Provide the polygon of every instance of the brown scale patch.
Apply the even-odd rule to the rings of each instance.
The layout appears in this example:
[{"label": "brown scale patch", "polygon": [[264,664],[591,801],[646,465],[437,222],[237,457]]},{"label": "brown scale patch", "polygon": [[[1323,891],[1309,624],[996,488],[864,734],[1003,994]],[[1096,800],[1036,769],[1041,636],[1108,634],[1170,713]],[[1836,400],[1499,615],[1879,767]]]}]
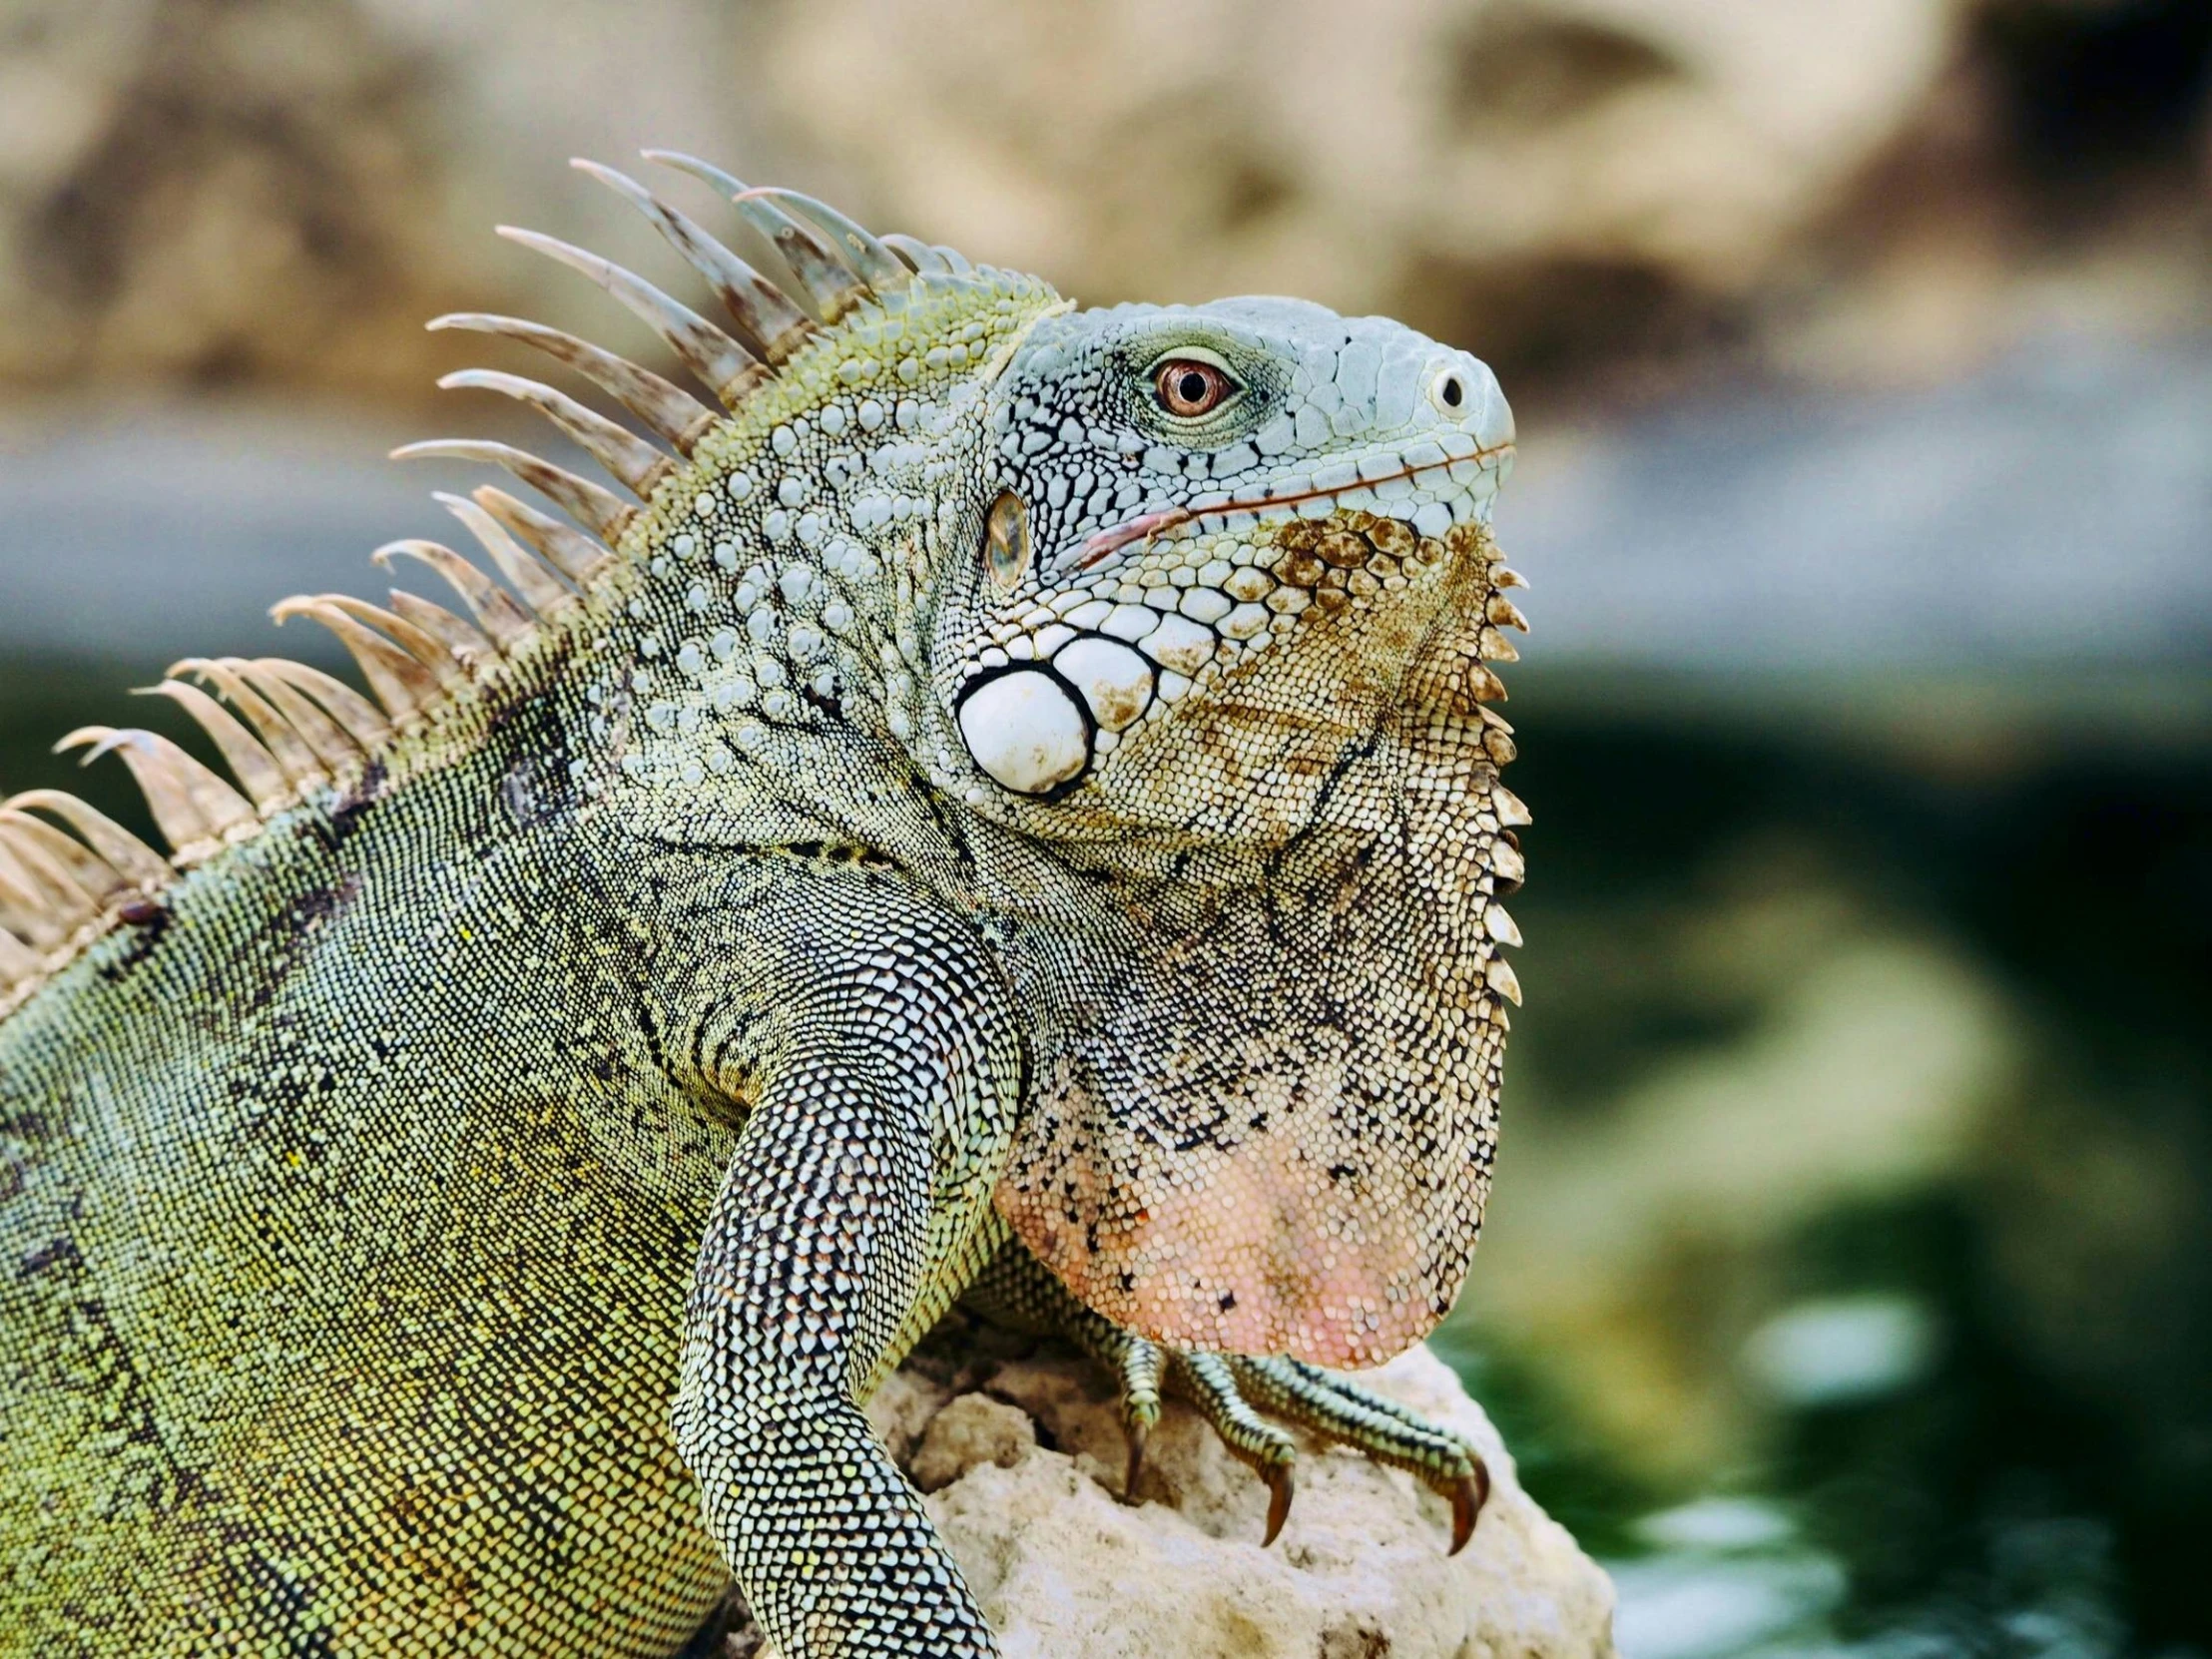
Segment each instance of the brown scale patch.
[{"label": "brown scale patch", "polygon": [[1275,538],[1282,552],[1272,571],[1279,583],[1315,594],[1318,603],[1326,591],[1364,595],[1380,590],[1382,584],[1400,575],[1416,575],[1476,547],[1487,549],[1487,542],[1475,525],[1454,526],[1444,538],[1421,538],[1402,520],[1346,510],[1321,521],[1302,520],[1283,526]]},{"label": "brown scale patch", "polygon": [[[1454,525],[1442,538],[1421,537],[1403,520],[1348,509],[1321,521],[1300,520],[1283,527],[1276,536],[1281,552],[1271,572],[1282,589],[1305,592],[1310,609],[1324,618],[1340,617],[1381,596],[1393,579],[1418,579],[1443,565],[1469,559],[1489,567],[1495,552],[1484,530],[1473,524]],[[1464,624],[1465,641],[1454,640],[1447,649],[1470,667],[1459,675],[1455,699],[1468,712],[1479,702],[1504,698],[1502,683],[1482,665],[1484,660],[1512,661],[1517,654],[1493,624],[1502,620],[1522,627],[1518,613],[1487,580]]]}]

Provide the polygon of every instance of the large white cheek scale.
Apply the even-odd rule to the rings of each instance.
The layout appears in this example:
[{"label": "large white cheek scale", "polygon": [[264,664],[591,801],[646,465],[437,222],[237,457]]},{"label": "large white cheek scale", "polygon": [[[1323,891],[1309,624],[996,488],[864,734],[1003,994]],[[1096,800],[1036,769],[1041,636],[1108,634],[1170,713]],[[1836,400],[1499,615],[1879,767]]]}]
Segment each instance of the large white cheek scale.
[{"label": "large white cheek scale", "polygon": [[1078,689],[1099,728],[1118,734],[1141,717],[1153,694],[1153,672],[1143,656],[1116,640],[1087,635],[1062,648],[1052,659],[1052,667]]},{"label": "large white cheek scale", "polygon": [[1081,774],[1089,762],[1089,737],[1085,719],[1062,682],[1039,670],[1015,670],[986,681],[962,701],[956,716],[963,740],[974,762],[999,785],[1022,794],[1043,794]]}]

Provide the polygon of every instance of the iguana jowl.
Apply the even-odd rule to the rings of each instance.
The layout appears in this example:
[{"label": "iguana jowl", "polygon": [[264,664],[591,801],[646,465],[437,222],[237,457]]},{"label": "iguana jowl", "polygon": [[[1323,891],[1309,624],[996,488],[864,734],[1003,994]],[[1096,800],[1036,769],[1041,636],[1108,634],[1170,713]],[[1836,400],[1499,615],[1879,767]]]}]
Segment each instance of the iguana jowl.
[{"label": "iguana jowl", "polygon": [[1486,367],[1396,324],[1278,298],[1076,312],[1040,281],[860,229],[821,204],[662,155],[727,196],[788,264],[806,310],[657,196],[601,168],[714,287],[734,321],[719,326],[595,255],[515,232],[595,279],[650,325],[727,412],[604,350],[540,325],[476,314],[440,320],[540,347],[612,395],[659,444],[539,383],[488,371],[452,377],[534,403],[643,504],[497,443],[416,446],[505,464],[575,524],[489,486],[447,501],[506,585],[440,544],[392,544],[451,583],[461,607],[316,596],[278,606],[336,630],[375,697],[280,660],[188,660],[160,687],[207,728],[237,786],[158,736],[96,727],[67,739],[128,762],[175,851],[162,857],[71,797],[38,791],[0,805],[0,1642],[6,1654],[671,1655],[737,1582],[785,1656],[993,1653],[983,1616],[856,1404],[961,1293],[1066,1330],[1120,1372],[1136,1444],[1165,1385],[1182,1387],[1288,1503],[1292,1444],[1254,1405],[1402,1464],[1453,1496],[1462,1540],[1483,1478],[1466,1447],[1316,1367],[1380,1363],[1443,1316],[1467,1267],[1487,1186],[1514,928],[1497,901],[1520,877],[1494,660],[1519,622],[1483,526],[1512,449],[1512,420]]}]

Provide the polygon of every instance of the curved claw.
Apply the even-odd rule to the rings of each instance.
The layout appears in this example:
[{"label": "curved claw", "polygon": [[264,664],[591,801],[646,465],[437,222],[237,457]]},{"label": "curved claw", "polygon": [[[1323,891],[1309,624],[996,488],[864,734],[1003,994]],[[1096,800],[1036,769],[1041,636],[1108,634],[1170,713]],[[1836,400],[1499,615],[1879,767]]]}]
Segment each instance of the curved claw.
[{"label": "curved claw", "polygon": [[1447,1556],[1456,1556],[1470,1539],[1478,1517],[1490,1493],[1490,1476],[1485,1463],[1477,1457],[1472,1472],[1454,1482],[1450,1492],[1452,1503],[1452,1537]]},{"label": "curved claw", "polygon": [[1287,1460],[1269,1465],[1262,1473],[1271,1490],[1271,1497],[1262,1548],[1271,1546],[1279,1535],[1290,1511],[1295,1487],[1295,1463]]},{"label": "curved claw", "polygon": [[1150,1424],[1140,1420],[1130,1422],[1127,1426],[1128,1449],[1123,1494],[1123,1502],[1136,1503],[1136,1487],[1143,1465],[1150,1429]]}]

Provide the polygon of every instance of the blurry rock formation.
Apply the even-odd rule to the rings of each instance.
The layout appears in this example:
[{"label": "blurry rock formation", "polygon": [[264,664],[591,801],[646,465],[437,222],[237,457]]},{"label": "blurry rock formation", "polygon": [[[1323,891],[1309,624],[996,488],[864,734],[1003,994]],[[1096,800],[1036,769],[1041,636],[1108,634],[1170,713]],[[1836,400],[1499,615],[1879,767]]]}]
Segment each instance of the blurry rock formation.
[{"label": "blurry rock formation", "polygon": [[[2205,32],[2183,0],[1775,0],[1732,6],[1697,0],[1219,0],[1037,8],[1008,0],[815,0],[730,9],[701,0],[440,6],[429,0],[7,0],[0,8],[0,385],[153,377],[412,392],[444,357],[418,321],[451,301],[512,303],[561,321],[580,309],[575,280],[485,235],[490,217],[523,217],[559,235],[590,235],[622,211],[559,166],[579,149],[619,163],[642,142],[690,145],[751,173],[818,189],[877,221],[1047,274],[1089,301],[1288,289],[1352,310],[1385,310],[1484,350],[1516,383],[1765,340],[1788,318],[1789,354],[1828,369],[1907,364],[1937,334],[1976,336],[1960,263],[2015,260],[2064,213],[2122,214],[2203,230]],[[2170,311],[2199,293],[2177,293],[2131,288],[2114,303]],[[2199,163],[2144,186],[2143,156],[2193,153]],[[1816,286],[1827,327],[1809,326],[1798,299]]]}]

